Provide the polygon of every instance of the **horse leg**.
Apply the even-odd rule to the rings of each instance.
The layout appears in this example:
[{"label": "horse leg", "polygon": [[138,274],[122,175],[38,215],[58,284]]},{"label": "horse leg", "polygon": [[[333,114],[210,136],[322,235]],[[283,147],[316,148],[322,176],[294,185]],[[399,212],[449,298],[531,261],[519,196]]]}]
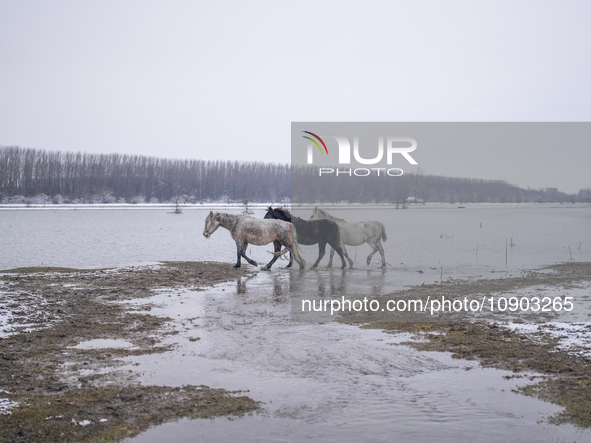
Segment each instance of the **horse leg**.
[{"label": "horse leg", "polygon": [[272,259],[264,268],[270,270],[272,266],[277,260],[280,256],[276,254],[281,251],[281,243],[276,240],[273,242],[274,246],[274,250],[275,254]]},{"label": "horse leg", "polygon": [[319,255],[316,261],[312,266],[312,268],[316,268],[321,260],[325,254],[326,244],[326,242],[320,242],[318,243],[319,249]]},{"label": "horse leg", "polygon": [[[281,249],[281,245],[282,246],[286,248],[290,251],[290,262],[286,268],[288,268],[292,266],[292,262],[293,250],[294,246],[293,242],[284,239],[284,243],[279,243],[279,241],[274,242],[279,244],[279,249]],[[304,268],[303,264],[299,261],[296,260],[298,263],[300,269]]]},{"label": "horse leg", "polygon": [[340,258],[341,258],[342,264],[341,269],[344,269],[346,266],[346,264],[343,251],[340,245],[335,243],[334,239],[329,243],[333,251],[336,251]]},{"label": "horse leg", "polygon": [[349,263],[350,268],[354,268],[353,267],[354,262],[353,261],[348,254],[345,244],[342,241],[340,245],[344,255],[347,259]]},{"label": "horse leg", "polygon": [[329,259],[329,261],[327,265],[327,269],[328,268],[332,267],[332,263],[334,255],[334,250],[335,249],[331,248]]},{"label": "horse leg", "polygon": [[[290,256],[288,266],[287,264],[286,268],[290,268],[292,266],[293,260],[293,255],[290,249]],[[277,242],[279,245],[279,249],[281,249],[281,243],[277,241]]]},{"label": "horse leg", "polygon": [[245,253],[248,245],[248,243],[244,243],[241,256],[246,259],[248,263],[254,266],[258,266],[257,262],[247,257]]},{"label": "horse leg", "polygon": [[237,261],[233,268],[234,269],[240,268],[241,264],[241,259],[243,252],[241,249],[241,248],[238,244],[237,247]]},{"label": "horse leg", "polygon": [[379,251],[379,247],[377,246],[377,242],[372,242],[371,244],[368,240],[367,244],[371,246],[373,250],[367,258],[367,265],[369,265],[374,254]]},{"label": "horse leg", "polygon": [[382,268],[386,268],[386,262],[384,250],[381,244],[380,238],[379,240],[378,238],[377,244],[382,260]]}]

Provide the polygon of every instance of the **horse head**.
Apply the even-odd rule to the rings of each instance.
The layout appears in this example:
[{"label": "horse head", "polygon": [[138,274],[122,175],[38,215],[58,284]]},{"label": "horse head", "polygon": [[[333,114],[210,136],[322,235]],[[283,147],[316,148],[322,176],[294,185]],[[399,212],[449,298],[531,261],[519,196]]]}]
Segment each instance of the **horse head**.
[{"label": "horse head", "polygon": [[290,212],[282,207],[280,208],[276,208],[274,211],[274,218],[285,221],[290,222],[292,221],[292,216]]},{"label": "horse head", "polygon": [[309,220],[317,220],[322,218],[320,215],[318,208],[319,207],[315,207]]},{"label": "horse head", "polygon": [[203,233],[204,237],[209,238],[218,228],[221,222],[222,214],[218,213],[213,213],[211,210],[205,221],[205,224]]},{"label": "horse head", "polygon": [[269,206],[267,210],[267,212],[264,217],[264,219],[270,219],[274,218],[274,211],[272,207],[273,206]]}]

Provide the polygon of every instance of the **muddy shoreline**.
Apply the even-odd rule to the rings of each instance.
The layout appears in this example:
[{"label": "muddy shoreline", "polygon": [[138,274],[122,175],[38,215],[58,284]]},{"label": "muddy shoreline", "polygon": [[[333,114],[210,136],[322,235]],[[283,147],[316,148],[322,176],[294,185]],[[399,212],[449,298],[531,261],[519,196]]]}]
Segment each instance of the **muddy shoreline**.
[{"label": "muddy shoreline", "polygon": [[[185,288],[200,290],[221,282],[231,281],[249,274],[248,270],[233,270],[230,264],[173,262],[157,266],[111,270],[78,271],[69,269],[31,268],[0,274],[3,307],[16,314],[10,319],[15,334],[0,339],[0,396],[20,405],[0,416],[0,441],[13,442],[48,441],[117,441],[135,435],[152,426],[184,417],[205,418],[223,415],[242,415],[259,408],[259,404],[242,393],[210,388],[206,386],[184,386],[180,388],[141,385],[134,373],[120,370],[122,357],[170,351],[171,347],[161,345],[162,338],[177,332],[166,327],[169,319],[150,315],[150,305],[142,307],[146,312],[134,312],[124,301],[152,296],[158,289]],[[75,346],[92,339],[122,339],[134,346],[128,349],[122,348],[80,349]]]}]

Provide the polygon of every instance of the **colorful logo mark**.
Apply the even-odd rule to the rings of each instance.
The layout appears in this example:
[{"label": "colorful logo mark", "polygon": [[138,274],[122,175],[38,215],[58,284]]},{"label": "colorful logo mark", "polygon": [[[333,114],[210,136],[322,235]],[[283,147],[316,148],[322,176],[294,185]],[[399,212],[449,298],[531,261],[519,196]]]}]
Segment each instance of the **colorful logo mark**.
[{"label": "colorful logo mark", "polygon": [[[328,155],[328,151],[326,146],[322,139],[317,135],[308,131],[301,131],[303,132],[311,135],[321,142],[325,150],[327,155]],[[322,149],[320,146],[317,141],[310,137],[306,136],[301,136],[313,142],[319,149],[321,153],[322,155],[323,153]],[[309,155],[311,155],[311,151],[309,151]]]}]

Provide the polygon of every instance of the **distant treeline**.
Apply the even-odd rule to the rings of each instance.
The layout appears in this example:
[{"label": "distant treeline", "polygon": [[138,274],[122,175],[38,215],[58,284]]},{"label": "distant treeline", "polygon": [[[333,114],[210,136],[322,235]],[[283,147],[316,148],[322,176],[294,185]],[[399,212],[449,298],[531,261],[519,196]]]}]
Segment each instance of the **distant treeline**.
[{"label": "distant treeline", "polygon": [[[524,189],[500,180],[490,180],[439,176],[426,174],[421,171],[409,172],[397,177],[387,176],[383,170],[379,176],[375,171],[365,177],[343,174],[331,174],[319,176],[318,168],[300,168],[292,170],[292,203],[327,202],[338,202],[365,203],[376,202],[402,205],[412,202],[420,203],[433,202],[458,203],[522,203],[533,202],[537,203],[554,202],[591,202],[591,189],[583,189],[577,194],[568,194],[560,191],[556,188],[532,189]],[[358,172],[364,175],[367,171]]]},{"label": "distant treeline", "polygon": [[15,147],[0,147],[0,203],[81,203],[202,202],[287,202],[291,199],[293,203],[352,202],[386,202],[404,205],[410,202],[436,202],[459,203],[484,202],[499,203],[518,202],[591,202],[591,189],[583,189],[577,194],[567,194],[552,188],[534,190],[520,188],[504,181],[446,177],[423,174],[420,170],[397,177],[371,175],[366,177],[350,177],[346,175],[318,177],[318,168],[306,167],[292,167],[288,165],[257,162],[186,160],[169,159],[136,155],[75,153]]},{"label": "distant treeline", "polygon": [[196,202],[209,201],[241,201],[246,198],[252,201],[280,201],[290,197],[290,169],[289,165],[255,162],[184,160],[161,158],[137,155],[76,153],[15,147],[0,147],[0,202],[14,196],[29,198],[37,197],[41,194],[50,197],[56,202],[95,202],[99,203],[122,202],[169,202],[180,198],[184,201]]}]

